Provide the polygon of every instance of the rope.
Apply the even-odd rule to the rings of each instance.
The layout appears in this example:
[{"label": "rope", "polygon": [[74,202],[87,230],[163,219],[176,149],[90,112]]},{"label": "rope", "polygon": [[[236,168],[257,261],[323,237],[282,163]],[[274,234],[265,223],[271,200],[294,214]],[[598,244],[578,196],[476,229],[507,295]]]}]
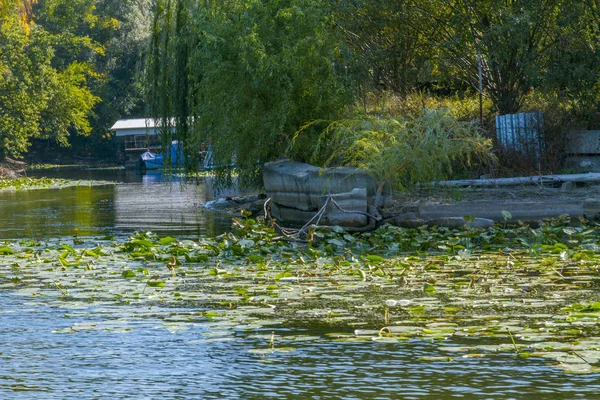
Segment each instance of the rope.
[{"label": "rope", "polygon": [[[265,218],[271,221],[275,227],[279,229],[284,236],[297,240],[311,227],[320,228],[319,224],[323,216],[326,214],[327,208],[330,202],[339,210],[344,213],[348,213],[364,215],[376,221],[381,221],[381,216],[376,216],[365,212],[346,210],[339,205],[335,200],[332,194],[329,194],[323,205],[307,223],[299,229],[287,228],[283,227],[276,223],[274,219],[271,217],[270,206],[271,198],[269,198],[265,201],[264,206]],[[316,222],[313,225],[312,223],[316,218]]]},{"label": "rope", "polygon": [[351,211],[343,209],[330,195],[331,200],[334,205],[342,212],[344,213],[348,213],[359,214],[364,215],[377,221],[381,221],[381,216],[375,216],[371,214],[359,211]]}]

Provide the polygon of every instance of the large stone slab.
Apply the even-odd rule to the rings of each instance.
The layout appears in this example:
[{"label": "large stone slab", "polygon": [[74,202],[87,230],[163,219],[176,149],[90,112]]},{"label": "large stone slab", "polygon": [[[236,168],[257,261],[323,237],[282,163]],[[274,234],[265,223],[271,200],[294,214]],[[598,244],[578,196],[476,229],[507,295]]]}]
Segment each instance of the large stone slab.
[{"label": "large stone slab", "polygon": [[581,172],[600,172],[600,130],[586,130],[584,131],[568,132],[568,139],[565,145],[565,152],[567,156],[565,160],[564,168]]},{"label": "large stone slab", "polygon": [[320,209],[327,203],[323,215],[318,221],[319,225],[335,225],[358,228],[366,226],[369,221],[366,213],[368,209],[366,189],[356,188],[349,192],[334,195],[330,195],[332,200],[327,201],[329,196],[320,196],[318,200],[318,208],[314,210],[306,210],[279,204],[272,199],[271,208],[271,213],[272,217],[281,222],[286,224],[297,225],[303,225],[307,223],[313,218],[312,224],[316,224],[318,219],[313,219]]},{"label": "large stone slab", "polygon": [[[351,192],[332,195],[327,204],[325,215],[327,225],[335,225],[351,227],[362,227],[368,224],[368,219],[366,214],[368,209],[367,196],[367,190],[363,188],[355,188]],[[324,205],[328,197],[325,196],[321,200]]]},{"label": "large stone slab", "polygon": [[345,167],[323,169],[312,165],[286,160],[279,160],[274,162],[266,163],[263,169],[263,182],[268,195],[272,193],[291,193],[324,195],[350,192],[353,188],[366,188],[368,197],[375,197],[377,190],[377,186],[374,180],[363,170]]},{"label": "large stone slab", "polygon": [[600,154],[596,155],[575,155],[566,157],[564,163],[564,168],[570,170],[581,172],[600,172]]},{"label": "large stone slab", "polygon": [[[281,160],[265,164],[263,171],[263,181],[267,194],[271,201],[271,215],[282,224],[303,225],[309,222],[316,213],[327,203],[323,217],[318,221],[319,225],[337,225],[350,228],[362,228],[369,225],[369,218],[367,214],[369,203],[373,204],[380,199],[388,199],[392,197],[387,193],[377,198],[377,186],[374,180],[363,170],[345,167],[324,169],[307,164],[286,160]],[[327,202],[330,196],[332,201]]]},{"label": "large stone slab", "polygon": [[570,155],[600,155],[600,130],[585,130],[587,131],[568,132],[568,140],[565,147],[565,152]]}]

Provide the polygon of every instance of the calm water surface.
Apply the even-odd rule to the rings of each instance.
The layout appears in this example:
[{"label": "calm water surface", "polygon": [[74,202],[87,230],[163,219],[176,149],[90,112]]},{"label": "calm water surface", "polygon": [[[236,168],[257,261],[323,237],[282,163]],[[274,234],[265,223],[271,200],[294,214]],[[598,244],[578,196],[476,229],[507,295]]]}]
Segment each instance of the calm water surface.
[{"label": "calm water surface", "polygon": [[[568,375],[555,368],[533,360],[519,361],[508,355],[483,359],[457,359],[451,362],[420,362],[418,357],[439,356],[434,345],[418,340],[398,344],[342,343],[326,340],[317,330],[292,332],[313,334],[313,340],[295,343],[296,350],[288,353],[275,353],[266,357],[254,355],[248,350],[266,347],[269,331],[229,328],[235,332],[227,341],[209,341],[210,333],[224,328],[206,323],[188,323],[185,330],[170,333],[164,321],[176,313],[192,313],[200,310],[154,309],[124,310],[118,307],[52,308],[39,301],[0,291],[0,397],[8,399],[250,399],[274,398],[355,399],[451,399],[511,398],[552,399],[594,399],[600,391],[598,375]],[[106,329],[67,333],[55,332],[78,323],[106,324]],[[129,327],[129,332],[110,329],[120,325]],[[287,335],[291,330],[275,329],[276,334]],[[144,318],[137,318],[129,312],[144,313]]]},{"label": "calm water surface", "polygon": [[[200,314],[203,310],[104,305],[67,304],[62,307],[49,306],[41,297],[25,296],[13,290],[0,288],[0,399],[261,399],[265,398],[362,399],[479,399],[522,398],[537,399],[591,399],[600,397],[600,378],[598,374],[569,375],[541,360],[519,360],[507,354],[483,358],[457,358],[453,361],[420,361],[420,357],[442,356],[435,345],[421,340],[387,344],[371,342],[349,343],[330,341],[317,329],[274,328],[269,330],[220,325],[200,319],[185,324],[184,329],[169,329],[169,321]],[[165,185],[160,175],[139,176],[132,172],[117,171],[77,178],[100,178],[120,181],[117,186],[8,193],[0,193],[1,238],[16,238],[72,236],[75,227],[82,236],[112,232],[123,233],[144,229],[193,236],[211,234],[228,228],[228,218],[201,211],[200,205],[212,197],[210,183],[181,187]],[[309,339],[293,343],[294,351],[259,356],[249,350],[266,348],[272,331],[280,337],[296,334],[309,335]],[[68,327],[90,324],[107,328],[68,332]],[[222,341],[218,332],[227,331]]]},{"label": "calm water surface", "polygon": [[41,238],[73,235],[76,228],[78,234],[83,236],[104,234],[109,232],[127,234],[137,230],[147,230],[169,234],[192,236],[203,236],[221,233],[230,227],[230,217],[206,211],[200,206],[215,197],[209,180],[203,179],[183,186],[180,178],[166,179],[160,172],[152,172],[142,175],[134,170],[103,171],[38,171],[34,175],[74,179],[87,179],[113,181],[116,185],[96,187],[75,187],[52,190],[39,190],[8,192],[0,192],[0,238]]}]

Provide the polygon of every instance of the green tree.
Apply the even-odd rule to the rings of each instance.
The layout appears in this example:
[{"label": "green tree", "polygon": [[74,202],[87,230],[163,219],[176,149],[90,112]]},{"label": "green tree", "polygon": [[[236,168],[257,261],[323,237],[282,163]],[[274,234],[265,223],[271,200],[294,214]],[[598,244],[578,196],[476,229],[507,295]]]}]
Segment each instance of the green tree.
[{"label": "green tree", "polygon": [[[255,177],[262,164],[283,154],[302,123],[315,118],[330,118],[338,114],[345,102],[345,93],[339,77],[339,41],[327,10],[321,2],[305,0],[289,0],[203,1],[198,3],[186,0],[171,1],[161,0],[157,5],[150,60],[148,68],[151,107],[154,117],[161,117],[165,127],[170,124],[170,117],[176,118],[177,136],[163,135],[167,146],[172,138],[182,139],[187,155],[195,155],[202,143],[211,143],[215,164],[228,165],[233,158],[242,172],[242,177]],[[297,153],[298,159],[309,155]]]},{"label": "green tree", "polygon": [[92,82],[92,90],[102,100],[94,108],[91,120],[93,129],[90,136],[71,136],[74,150],[84,153],[92,153],[96,155],[114,156],[114,144],[107,134],[108,130],[116,120],[126,117],[142,117],[146,111],[146,105],[144,101],[143,74],[143,63],[148,49],[153,13],[153,0],[96,0],[95,12],[102,22],[81,31],[80,34],[87,34],[95,41],[102,44],[104,48],[103,54],[92,54],[90,59],[100,76]]},{"label": "green tree", "polygon": [[338,0],[330,2],[330,11],[343,34],[346,51],[346,61],[353,78],[358,80],[361,87],[361,94],[376,90],[392,91],[404,95],[432,81],[436,56],[438,52],[437,46],[424,35],[420,25],[428,23],[419,10],[412,7],[411,2],[406,0],[393,1],[381,0]]},{"label": "green tree", "polygon": [[37,23],[50,32],[62,38],[61,44],[55,48],[54,64],[64,66],[74,61],[83,61],[92,66],[94,73],[87,86],[101,100],[95,106],[89,116],[92,129],[90,135],[80,135],[72,129],[69,141],[73,145],[69,152],[88,155],[111,157],[114,153],[114,144],[108,134],[108,128],[118,119],[125,116],[141,116],[145,110],[141,80],[143,56],[147,49],[153,10],[153,0],[75,0],[70,2],[62,0],[41,0],[34,8]]},{"label": "green tree", "polygon": [[538,84],[541,92],[554,101],[558,100],[564,110],[568,110],[569,119],[571,124],[578,123],[584,128],[591,129],[597,128],[600,120],[600,1],[595,0],[571,1],[569,6],[562,10],[558,19],[558,23],[562,32],[557,38],[557,45],[553,47],[546,67],[542,72]]},{"label": "green tree", "polygon": [[[518,112],[522,107],[525,96],[534,88],[542,88],[542,78],[550,69],[554,69],[557,65],[566,66],[562,53],[580,45],[585,23],[581,20],[583,4],[572,0],[456,0],[446,2],[431,0],[413,2],[413,6],[432,22],[422,25],[423,32],[433,41],[438,43],[441,50],[441,60],[439,67],[449,79],[451,85],[456,85],[456,77],[478,90],[480,66],[483,90],[492,100],[497,112],[502,114]],[[586,23],[592,22],[589,18]]]},{"label": "green tree", "polygon": [[76,46],[83,44],[90,49],[94,47],[85,38],[71,37],[50,33],[31,19],[31,2],[3,1],[0,26],[0,156],[19,156],[26,152],[33,138],[50,138],[64,145],[68,144],[67,138],[71,129],[75,130],[82,134],[88,134],[91,129],[87,116],[99,99],[87,88],[87,78],[94,74],[90,64],[74,59],[67,63],[56,60],[56,49],[69,44]]}]

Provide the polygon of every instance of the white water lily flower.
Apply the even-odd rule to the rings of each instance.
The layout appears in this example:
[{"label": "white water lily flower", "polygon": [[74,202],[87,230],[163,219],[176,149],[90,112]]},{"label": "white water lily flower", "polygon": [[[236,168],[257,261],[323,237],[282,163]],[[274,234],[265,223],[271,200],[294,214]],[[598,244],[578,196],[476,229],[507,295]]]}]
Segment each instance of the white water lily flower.
[{"label": "white water lily flower", "polygon": [[389,307],[401,306],[402,307],[407,306],[412,302],[409,300],[404,300],[406,299],[400,300],[396,300],[390,299],[385,301],[385,304]]},{"label": "white water lily flower", "polygon": [[243,239],[242,239],[238,241],[238,244],[244,248],[250,248],[255,246],[255,242],[251,240]]}]

